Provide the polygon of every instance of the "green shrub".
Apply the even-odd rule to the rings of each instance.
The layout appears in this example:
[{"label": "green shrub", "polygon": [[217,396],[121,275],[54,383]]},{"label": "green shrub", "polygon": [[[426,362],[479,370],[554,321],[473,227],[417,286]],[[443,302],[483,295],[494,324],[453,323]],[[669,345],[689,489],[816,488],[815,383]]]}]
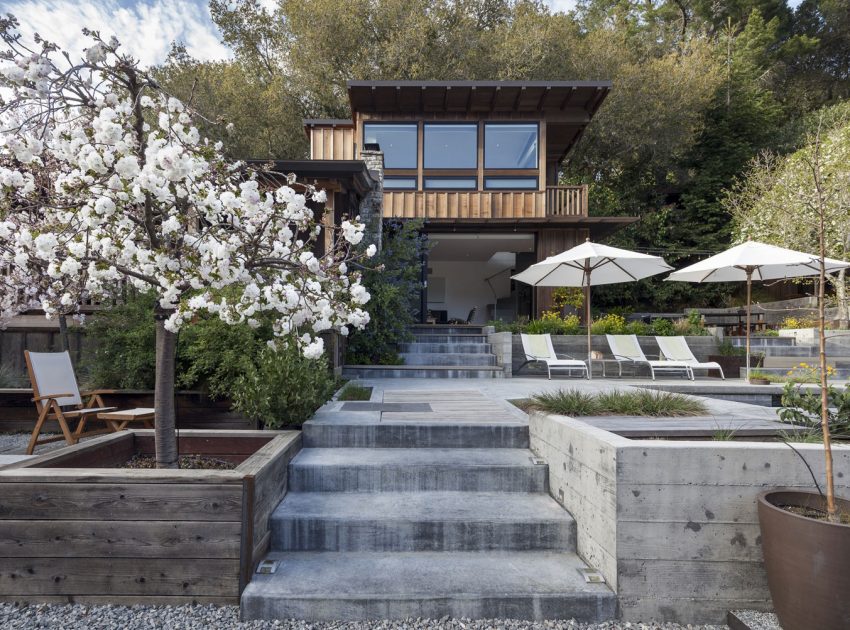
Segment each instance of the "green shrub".
[{"label": "green shrub", "polygon": [[624,334],[626,330],[626,322],[623,316],[614,313],[610,313],[593,321],[591,328],[591,333],[596,335],[611,334]]},{"label": "green shrub", "polygon": [[[86,341],[80,369],[81,380],[94,388],[153,389],[155,381],[155,323],[153,317],[155,296],[130,292],[124,302],[89,317],[84,326]],[[178,373],[182,362],[178,349]]]},{"label": "green shrub", "polygon": [[368,263],[370,267],[363,272],[363,283],[369,291],[371,298],[364,308],[370,315],[370,321],[364,330],[353,331],[348,340],[346,351],[346,362],[351,364],[370,365],[396,365],[403,362],[398,353],[399,344],[411,340],[410,326],[417,321],[421,292],[420,262],[426,243],[421,234],[422,221],[407,221],[385,222],[382,251]]},{"label": "green shrub", "polygon": [[657,318],[652,323],[652,334],[659,336],[674,336],[676,333],[673,322],[665,318]]},{"label": "green shrub", "polygon": [[523,332],[530,334],[576,335],[580,333],[580,319],[575,315],[570,315],[565,318],[560,317],[558,314],[546,311],[540,319],[528,322]]},{"label": "green shrub", "polygon": [[624,334],[631,334],[644,336],[653,334],[653,329],[651,325],[639,320],[635,320],[627,323],[624,329]]},{"label": "green shrub", "polygon": [[643,389],[615,390],[591,393],[576,389],[564,389],[553,392],[545,392],[532,396],[530,406],[541,411],[571,416],[617,415],[659,417],[673,417],[707,415],[708,410],[704,403],[697,398],[671,392]]},{"label": "green shrub", "polygon": [[702,315],[696,310],[692,309],[688,313],[686,317],[676,321],[673,325],[675,335],[691,335],[695,336],[706,335],[709,334],[705,327]]},{"label": "green shrub", "polygon": [[294,341],[287,343],[277,341],[277,349],[267,346],[262,349],[255,368],[244,374],[233,384],[232,399],[235,410],[271,429],[301,424],[312,416],[314,412],[332,396],[337,386],[336,380],[330,372],[324,359],[313,360],[305,358]]}]

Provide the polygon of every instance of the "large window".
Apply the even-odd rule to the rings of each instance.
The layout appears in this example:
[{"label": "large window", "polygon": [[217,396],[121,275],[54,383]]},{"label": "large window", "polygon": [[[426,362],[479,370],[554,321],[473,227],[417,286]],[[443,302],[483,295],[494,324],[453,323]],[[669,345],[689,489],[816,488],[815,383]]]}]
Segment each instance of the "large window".
[{"label": "large window", "polygon": [[477,124],[425,123],[424,128],[424,169],[475,169],[477,165]]},{"label": "large window", "polygon": [[375,123],[365,123],[364,128],[364,144],[377,143],[384,155],[384,166],[388,169],[417,169],[417,124]]},{"label": "large window", "polygon": [[536,177],[488,177],[484,177],[484,185],[485,189],[519,190],[536,190],[538,186],[538,181]]},{"label": "large window", "polygon": [[538,169],[538,126],[534,123],[486,123],[485,128],[484,150],[485,154],[484,165],[486,169]]}]

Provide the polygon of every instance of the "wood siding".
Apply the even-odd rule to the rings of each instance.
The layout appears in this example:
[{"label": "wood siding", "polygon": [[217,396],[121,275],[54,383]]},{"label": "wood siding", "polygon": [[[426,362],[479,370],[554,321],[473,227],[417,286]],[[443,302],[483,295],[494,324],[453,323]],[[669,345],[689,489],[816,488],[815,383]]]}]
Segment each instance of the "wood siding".
[{"label": "wood siding", "polygon": [[[511,218],[541,218],[549,216],[587,216],[587,190],[585,185],[537,191],[384,191],[383,217],[388,218],[447,218],[470,219]],[[552,207],[549,202],[561,204]]]},{"label": "wood siding", "polygon": [[311,159],[318,160],[350,160],[359,158],[359,153],[356,149],[355,131],[354,127],[328,126],[315,126],[310,128]]},{"label": "wood siding", "polygon": [[[550,256],[567,250],[579,244],[589,237],[589,229],[547,229],[538,231],[537,242],[537,262],[541,261]],[[545,311],[551,309],[554,305],[553,296],[554,288],[546,287],[536,287],[536,313],[538,317]]]},{"label": "wood siding", "polygon": [[[268,515],[286,491],[286,466],[301,446],[300,432],[198,432],[196,437],[233,443],[246,433],[267,442],[233,471],[172,471],[76,468],[43,468],[23,466],[0,471],[0,601],[42,602],[46,601],[132,603],[236,603],[258,560],[268,549]],[[75,451],[87,450],[90,457],[102,452],[106,466],[114,450],[122,446],[132,448],[136,435],[151,439],[153,431],[127,431],[74,447]]]}]

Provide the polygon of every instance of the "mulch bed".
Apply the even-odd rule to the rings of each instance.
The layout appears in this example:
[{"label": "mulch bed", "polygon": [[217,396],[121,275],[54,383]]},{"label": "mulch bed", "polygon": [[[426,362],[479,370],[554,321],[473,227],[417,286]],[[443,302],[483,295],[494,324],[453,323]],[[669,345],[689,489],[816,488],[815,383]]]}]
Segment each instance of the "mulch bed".
[{"label": "mulch bed", "polygon": [[[231,470],[236,468],[236,464],[213,457],[201,455],[184,455],[179,457],[179,469],[206,470]],[[141,469],[156,469],[156,460],[155,456],[149,455],[135,455],[120,468]]]}]

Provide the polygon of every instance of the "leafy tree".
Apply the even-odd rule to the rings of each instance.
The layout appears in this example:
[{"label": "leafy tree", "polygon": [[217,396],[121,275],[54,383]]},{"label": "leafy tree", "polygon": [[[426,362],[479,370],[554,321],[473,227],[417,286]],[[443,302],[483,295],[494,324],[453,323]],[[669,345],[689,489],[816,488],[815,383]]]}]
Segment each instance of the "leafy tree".
[{"label": "leafy tree", "polygon": [[[751,163],[745,176],[724,200],[725,205],[734,216],[736,234],[739,239],[750,238],[809,252],[819,240],[821,214],[825,216],[824,245],[827,256],[844,260],[850,255],[850,116],[836,122],[832,128],[822,124],[827,115],[821,114],[821,123],[809,137],[805,146],[785,157],[765,153]],[[835,288],[839,309],[839,318],[846,324],[850,307],[846,284],[846,274],[842,272],[834,276],[826,276]]]},{"label": "leafy tree", "polygon": [[172,52],[165,64],[155,69],[154,76],[166,91],[180,99],[195,111],[199,131],[212,141],[222,141],[226,156],[237,159],[302,159],[307,157],[308,144],[302,123],[304,112],[298,99],[282,75],[256,75],[246,64],[235,61],[216,61],[202,62],[189,57],[179,45]]}]

